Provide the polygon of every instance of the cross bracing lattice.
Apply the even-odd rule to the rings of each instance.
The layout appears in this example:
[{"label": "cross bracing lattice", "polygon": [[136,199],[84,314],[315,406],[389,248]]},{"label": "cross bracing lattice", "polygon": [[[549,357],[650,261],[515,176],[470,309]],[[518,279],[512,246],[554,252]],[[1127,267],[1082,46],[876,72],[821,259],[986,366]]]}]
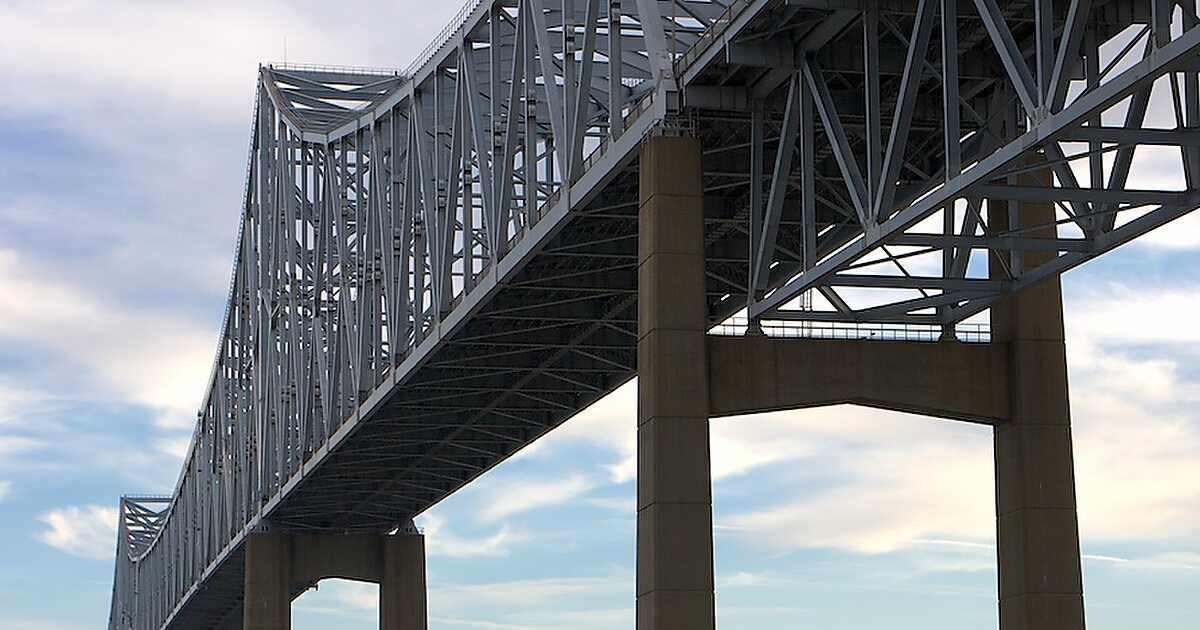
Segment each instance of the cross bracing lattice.
[{"label": "cross bracing lattice", "polygon": [[[641,138],[654,133],[694,133],[703,144],[709,316],[714,326],[741,312],[770,331],[793,319],[823,330],[854,325],[952,331],[1003,296],[1085,262],[1188,212],[1200,203],[1200,37],[1195,0],[751,0],[721,1],[475,0],[403,71],[269,64],[260,69],[242,224],[222,339],[189,454],[173,496],[123,499],[111,628],[232,627],[239,624],[242,541],[254,530],[387,532],[426,509],[630,378],[636,373],[636,157]],[[1028,201],[1056,204],[1054,225],[987,224],[992,203],[1018,209]],[[1053,251],[1046,263],[1021,272],[1023,255]]]}]

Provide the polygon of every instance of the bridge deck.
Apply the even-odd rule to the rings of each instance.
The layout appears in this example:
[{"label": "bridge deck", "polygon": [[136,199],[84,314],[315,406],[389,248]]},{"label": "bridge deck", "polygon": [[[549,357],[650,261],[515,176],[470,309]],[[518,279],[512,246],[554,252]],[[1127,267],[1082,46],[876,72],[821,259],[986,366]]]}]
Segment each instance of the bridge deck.
[{"label": "bridge deck", "polygon": [[[133,541],[118,558],[111,628],[236,627],[240,622],[243,536],[265,526],[284,531],[387,532],[441,500],[636,375],[637,153],[643,136],[656,133],[694,133],[703,145],[709,317],[713,326],[744,309],[767,319],[916,326],[918,339],[940,326],[955,326],[1006,294],[1089,259],[1200,204],[1183,191],[1125,191],[1120,145],[1176,143],[1189,181],[1200,181],[1200,145],[1181,133],[1166,139],[1142,128],[1150,85],[1194,58],[1200,38],[1192,20],[1172,35],[1146,1],[1052,3],[770,0],[629,2],[636,10],[612,16],[607,2],[532,0],[487,2],[475,0],[405,73],[270,65],[261,71],[243,225],[225,329],[208,397],[174,500],[165,512],[123,503],[122,541]],[[978,210],[984,199],[1055,199],[1063,210],[1057,241],[1035,243],[1019,231],[988,233]],[[1043,25],[1069,54],[1099,59],[1098,42],[1130,37],[1146,54],[1100,70],[1068,60],[1056,84],[1042,66],[1026,82],[1018,67],[1046,47]],[[979,275],[987,255],[1011,257],[1034,247],[1053,248],[1058,258],[1031,273],[998,280]],[[1200,124],[1199,89],[1193,67],[1179,92],[1181,128]],[[1035,152],[1061,170],[1049,186],[1024,182],[1021,169]],[[1132,94],[1125,130],[1086,124]],[[1118,154],[1092,185],[1073,180],[1106,151]],[[1045,91],[1046,107],[1024,117],[1022,94]],[[934,38],[934,7],[958,15]],[[1051,93],[1074,80],[1091,86],[1057,98]],[[1093,150],[1067,157],[1062,150],[1080,144]],[[947,204],[960,209],[949,219],[935,213]],[[947,97],[959,113],[947,122]],[[985,334],[961,328],[970,341]],[[936,54],[946,41],[954,54]]]}]

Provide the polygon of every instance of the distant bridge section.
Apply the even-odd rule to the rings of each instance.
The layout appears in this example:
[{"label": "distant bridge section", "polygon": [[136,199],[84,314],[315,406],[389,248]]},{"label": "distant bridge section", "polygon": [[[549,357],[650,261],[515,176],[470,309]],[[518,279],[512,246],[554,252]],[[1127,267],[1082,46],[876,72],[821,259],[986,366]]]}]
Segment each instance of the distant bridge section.
[{"label": "distant bridge section", "polygon": [[[1194,0],[473,0],[404,72],[274,64],[260,67],[240,234],[220,346],[188,455],[173,496],[122,498],[110,629],[233,628],[243,625],[248,539],[263,532],[288,536],[403,534],[416,516],[636,375],[639,339],[655,316],[639,309],[639,267],[654,251],[688,244],[638,223],[650,194],[681,197],[697,218],[700,331],[778,335],[997,342],[980,321],[985,311],[1200,206],[1200,20]],[[697,183],[693,190],[638,161],[649,137],[684,136],[698,143]]]}]

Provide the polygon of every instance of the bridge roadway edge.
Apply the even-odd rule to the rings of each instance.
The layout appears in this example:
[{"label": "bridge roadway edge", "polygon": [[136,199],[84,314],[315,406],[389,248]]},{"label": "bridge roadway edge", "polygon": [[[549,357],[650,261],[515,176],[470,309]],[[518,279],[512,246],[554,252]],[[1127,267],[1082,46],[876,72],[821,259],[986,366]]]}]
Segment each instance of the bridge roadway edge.
[{"label": "bridge roadway edge", "polygon": [[[638,630],[715,629],[715,599],[709,421],[714,416],[851,402],[993,425],[1000,630],[1084,630],[1082,571],[1076,508],[1060,279],[1053,277],[1001,301],[992,314],[996,339],[972,348],[952,339],[931,343],[848,340],[769,339],[756,335],[707,339],[700,143],[688,138],[653,138],[645,145],[640,163],[638,353],[638,411],[637,626]],[[1053,220],[1055,209],[1051,203],[1026,203],[1011,217],[1007,203],[989,207],[989,229],[1016,224],[1036,238],[1053,238]],[[1045,261],[1030,254],[1020,263],[1030,268]],[[1006,273],[1001,265],[990,265],[992,275]]]},{"label": "bridge roadway edge", "polygon": [[[989,344],[939,343],[706,337],[708,318],[704,304],[703,263],[701,195],[679,190],[657,195],[647,188],[647,162],[641,161],[639,240],[639,351],[643,377],[639,390],[639,629],[714,626],[710,480],[707,439],[709,417],[852,401],[954,419],[985,422],[996,426],[996,457],[1002,628],[1036,627],[1047,620],[1062,628],[1082,628],[1082,598],[1070,457],[1069,419],[1066,415],[1065,355],[1061,350],[1061,292],[1056,278],[1017,295],[997,311],[999,340]],[[794,389],[795,374],[818,369],[825,374],[812,388]],[[686,139],[653,138],[647,146],[687,145]],[[672,175],[650,175],[670,191]],[[696,159],[671,158],[671,167],[700,161]],[[793,384],[785,399],[780,397],[783,381]],[[1050,343],[1050,353],[1025,348]],[[703,370],[696,375],[679,372],[687,366]],[[747,383],[761,378],[768,389]],[[657,513],[664,509],[676,514],[667,519]],[[937,382],[933,392],[919,384]],[[1047,534],[1030,538],[1029,530]]]},{"label": "bridge roadway edge", "polygon": [[[406,378],[400,374],[410,376],[423,364],[432,358],[441,341],[453,338],[474,315],[484,308],[524,266],[578,218],[583,207],[597,196],[608,183],[617,178],[637,159],[637,151],[643,139],[666,118],[669,99],[651,94],[649,106],[632,122],[626,131],[557,201],[534,227],[501,262],[500,269],[487,275],[459,308],[454,309],[446,320],[394,370],[388,374],[388,385],[377,388],[354,415],[341,425],[325,444],[320,447],[263,507],[262,511],[242,528],[184,597],[164,622],[164,628],[189,628],[202,619],[212,619],[216,625],[238,616],[240,603],[234,608],[209,603],[228,599],[228,593],[242,591],[243,549],[246,536],[263,529],[280,505],[282,498],[298,488],[346,442],[385,405]],[[632,378],[632,372],[613,382],[608,391],[612,391]],[[464,485],[501,462],[497,461],[458,485]],[[197,603],[200,617],[194,620],[187,610]],[[569,418],[565,417],[545,430],[551,430]]]},{"label": "bridge roadway edge", "polygon": [[[708,383],[708,417],[849,402],[993,425],[996,459],[1002,630],[1037,626],[1038,615],[1053,615],[1055,627],[1074,628],[1075,602],[1082,627],[1082,592],[1076,586],[1078,541],[1071,462],[1070,427],[1061,334],[1061,296],[1057,277],[1037,274],[1062,271],[1050,263],[1024,276],[1033,282],[992,311],[995,335],[991,344],[840,341],[751,337],[736,339],[707,337],[703,344]],[[387,427],[420,403],[401,390],[428,386],[417,377],[430,366],[471,355],[467,347],[497,309],[520,307],[520,299],[508,299],[531,286],[524,270],[545,261],[558,246],[609,229],[591,206],[610,206],[608,187],[628,196],[632,165],[645,135],[668,114],[668,99],[659,98],[634,123],[634,128],[547,206],[541,220],[451,310],[339,427],[261,507],[261,511],[234,536],[169,614],[167,627],[231,627],[237,612],[227,603],[242,591],[245,536],[272,527],[301,531],[326,527],[373,532],[384,526],[379,512],[417,514],[441,498],[359,513],[352,504],[334,509],[363,520],[323,524],[290,499],[326,484],[342,484],[349,476],[340,459],[380,451],[370,443],[395,444]],[[579,344],[621,328],[627,334],[637,282],[628,283],[629,270],[619,270],[620,283],[608,277],[584,288],[613,292],[612,308],[597,314],[596,328],[580,328]],[[622,341],[614,352],[621,365],[603,378],[600,390],[577,398],[575,410],[547,413],[537,429],[521,436],[527,445],[634,376],[634,343]],[[732,35],[720,34],[679,76],[693,77],[735,41]],[[837,354],[843,350],[855,359],[817,375],[793,353]],[[450,494],[516,452],[520,446],[481,463],[474,472],[438,489],[439,498]],[[411,481],[380,480],[374,494],[356,495],[356,506],[370,505],[369,497],[395,502],[399,484]],[[377,121],[377,109],[310,141],[329,143],[331,136],[363,129]],[[708,292],[711,325],[734,309],[716,299],[711,280]],[[797,378],[823,378],[836,394],[813,387],[782,391]],[[462,30],[417,72],[426,75],[461,38]],[[1040,310],[1058,315],[1059,333],[1043,334],[1054,322],[1026,315]],[[1038,332],[1020,337],[1010,323],[1037,321]],[[1054,137],[1022,138],[1029,146],[1012,147],[1015,156]],[[1037,542],[1022,534],[1032,526],[1052,533]],[[1038,580],[1057,584],[1052,593],[1034,589]],[[476,3],[466,22],[478,22],[483,10]],[[733,391],[735,381],[754,386],[754,391]],[[468,421],[486,426],[489,417],[484,412]],[[931,390],[916,375],[939,379]],[[740,25],[753,16],[743,12],[731,22]],[[1060,556],[1058,550],[1075,548],[1075,558]],[[620,255],[637,262],[638,254],[620,250]],[[788,0],[789,7],[807,5],[806,0]],[[832,8],[853,3],[813,3]],[[760,7],[770,3],[754,0],[745,6]],[[1021,310],[1026,316],[1003,320]],[[563,363],[538,363],[551,369]],[[988,194],[1004,194],[993,186]]]}]

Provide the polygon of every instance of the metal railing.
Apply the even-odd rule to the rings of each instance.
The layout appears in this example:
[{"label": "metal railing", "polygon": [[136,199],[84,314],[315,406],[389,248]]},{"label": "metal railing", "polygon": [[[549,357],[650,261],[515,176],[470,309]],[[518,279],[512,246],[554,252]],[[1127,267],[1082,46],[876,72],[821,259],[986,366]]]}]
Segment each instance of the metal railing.
[{"label": "metal railing", "polygon": [[697,41],[686,51],[678,56],[674,61],[674,70],[676,78],[681,76],[699,57],[706,49],[720,38],[738,15],[750,4],[750,0],[735,0],[729,4],[724,12],[705,30]]},{"label": "metal railing", "polygon": [[463,25],[471,14],[482,4],[484,0],[468,0],[455,16],[421,52],[416,58],[403,72],[404,76],[411,77],[440,50]]},{"label": "metal railing", "polygon": [[[829,339],[866,339],[886,341],[908,341],[931,342],[946,340],[945,332],[941,326],[920,324],[847,323],[818,321],[760,320],[757,328],[767,337]],[[954,340],[970,343],[986,343],[991,341],[991,329],[987,324],[961,323],[954,326]],[[732,317],[709,329],[708,334],[716,336],[745,336],[750,328],[750,319],[745,317]]]},{"label": "metal railing", "polygon": [[381,77],[404,76],[401,70],[395,68],[322,64],[287,62],[268,62],[263,64],[272,69],[283,71],[304,72],[319,72],[348,75],[377,75]]}]

